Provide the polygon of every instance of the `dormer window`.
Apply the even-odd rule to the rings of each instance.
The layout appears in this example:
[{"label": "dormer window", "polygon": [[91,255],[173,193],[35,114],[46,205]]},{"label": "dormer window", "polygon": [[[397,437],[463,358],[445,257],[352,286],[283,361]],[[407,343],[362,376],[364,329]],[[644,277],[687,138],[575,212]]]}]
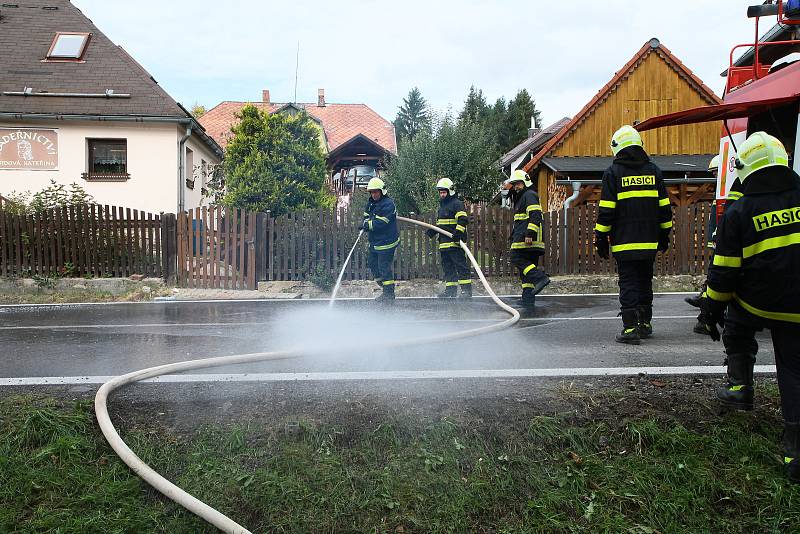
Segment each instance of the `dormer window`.
[{"label": "dormer window", "polygon": [[47,59],[60,60],[80,60],[83,56],[90,37],[90,33],[64,32],[57,32],[49,50],[47,55]]}]

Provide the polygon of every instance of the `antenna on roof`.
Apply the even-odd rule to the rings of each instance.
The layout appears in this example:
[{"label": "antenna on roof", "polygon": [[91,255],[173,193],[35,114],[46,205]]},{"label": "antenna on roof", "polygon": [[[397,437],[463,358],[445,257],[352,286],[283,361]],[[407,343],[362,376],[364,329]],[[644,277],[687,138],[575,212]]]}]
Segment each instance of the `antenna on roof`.
[{"label": "antenna on roof", "polygon": [[294,95],[294,99],[293,103],[297,104],[297,85],[298,81],[299,61],[299,54],[300,44],[299,39],[297,44],[296,65],[295,82]]}]

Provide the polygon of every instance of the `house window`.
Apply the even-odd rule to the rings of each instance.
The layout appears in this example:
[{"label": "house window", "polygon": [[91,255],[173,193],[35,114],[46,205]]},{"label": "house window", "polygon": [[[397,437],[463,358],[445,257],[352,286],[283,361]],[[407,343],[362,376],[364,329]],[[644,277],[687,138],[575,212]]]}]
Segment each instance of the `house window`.
[{"label": "house window", "polygon": [[98,181],[126,181],[130,176],[127,170],[127,139],[88,139],[88,172],[83,174],[83,179]]},{"label": "house window", "polygon": [[57,32],[55,37],[47,54],[47,59],[64,60],[78,60],[82,59],[84,53],[90,37],[90,33],[61,32]]},{"label": "house window", "polygon": [[185,166],[185,176],[186,184],[187,188],[193,190],[195,185],[195,181],[194,176],[195,172],[193,155],[193,151],[186,147]]}]

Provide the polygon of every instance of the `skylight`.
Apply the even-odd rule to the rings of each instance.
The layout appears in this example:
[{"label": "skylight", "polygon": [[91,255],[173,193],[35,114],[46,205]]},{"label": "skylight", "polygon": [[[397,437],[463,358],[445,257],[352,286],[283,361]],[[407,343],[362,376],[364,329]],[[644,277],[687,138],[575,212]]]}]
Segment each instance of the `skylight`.
[{"label": "skylight", "polygon": [[57,32],[47,56],[48,59],[81,59],[89,39],[90,33]]}]

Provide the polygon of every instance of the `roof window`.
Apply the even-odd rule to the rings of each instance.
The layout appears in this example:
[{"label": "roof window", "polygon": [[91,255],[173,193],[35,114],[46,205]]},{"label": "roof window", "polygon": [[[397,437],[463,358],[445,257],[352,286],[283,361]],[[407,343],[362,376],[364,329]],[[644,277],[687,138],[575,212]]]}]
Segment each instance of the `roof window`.
[{"label": "roof window", "polygon": [[90,33],[64,32],[57,32],[46,57],[50,59],[80,60],[84,53],[90,37]]}]

